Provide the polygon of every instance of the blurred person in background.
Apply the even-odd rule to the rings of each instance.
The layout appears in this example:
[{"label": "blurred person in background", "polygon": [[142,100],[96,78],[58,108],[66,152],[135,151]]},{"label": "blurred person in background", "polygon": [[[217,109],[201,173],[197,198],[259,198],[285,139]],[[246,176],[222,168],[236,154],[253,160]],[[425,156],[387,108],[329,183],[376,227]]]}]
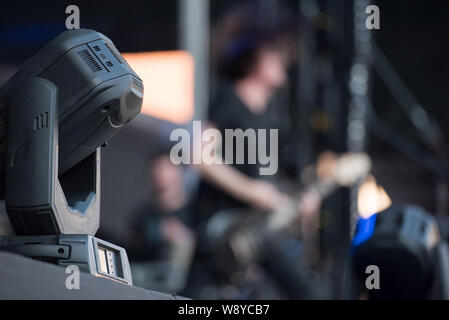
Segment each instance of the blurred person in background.
[{"label": "blurred person in background", "polygon": [[134,223],[134,229],[140,241],[139,242],[145,243],[145,250],[156,258],[162,258],[166,253],[165,246],[176,245],[194,241],[194,235],[189,226],[191,218],[191,209],[188,196],[184,186],[182,167],[177,166],[172,163],[168,155],[164,154],[158,156],[150,163],[148,172],[150,185],[152,189],[151,204],[149,200],[140,211]]},{"label": "blurred person in background", "polygon": [[[196,240],[195,235],[191,227],[192,210],[190,198],[185,188],[183,167],[177,166],[172,163],[168,154],[163,153],[159,155],[150,162],[148,173],[149,183],[152,190],[149,200],[138,212],[134,221],[130,237],[129,250],[130,258],[134,261],[154,261],[165,262],[158,265],[160,270],[155,273],[166,273],[160,276],[171,284],[157,289],[173,290],[171,289],[181,290],[190,265],[191,258],[193,254]],[[154,288],[159,286],[150,282],[147,286]],[[143,268],[149,265],[144,263]]]},{"label": "blurred person in background", "polygon": [[[278,34],[255,25],[251,26],[252,12],[251,6],[239,6],[224,18],[218,26],[212,40],[219,43],[211,49],[215,55],[219,77],[218,85],[209,107],[208,126],[218,129],[224,138],[224,129],[257,129],[278,129],[279,134],[278,149],[281,150],[288,140],[294,138],[289,130],[291,126],[286,102],[281,90],[287,83],[288,56]],[[261,164],[236,164],[234,151],[233,164],[202,164],[197,167],[204,180],[200,184],[196,213],[200,231],[216,213],[226,209],[257,208],[264,214],[280,209],[289,203],[290,197],[278,187],[279,173],[272,176],[260,176],[259,171]],[[266,246],[258,260],[264,271],[271,276],[282,290],[286,298],[308,298],[312,295],[309,285],[310,279],[304,267],[300,267],[300,258],[297,253],[289,254],[285,248],[287,240],[271,243]],[[318,195],[313,192],[305,192],[301,198],[303,216],[317,216],[320,203]],[[248,148],[246,139],[244,160],[248,161]],[[208,239],[199,241],[199,246],[206,245]],[[266,146],[270,145],[268,133]],[[278,162],[282,163],[282,153]]]}]

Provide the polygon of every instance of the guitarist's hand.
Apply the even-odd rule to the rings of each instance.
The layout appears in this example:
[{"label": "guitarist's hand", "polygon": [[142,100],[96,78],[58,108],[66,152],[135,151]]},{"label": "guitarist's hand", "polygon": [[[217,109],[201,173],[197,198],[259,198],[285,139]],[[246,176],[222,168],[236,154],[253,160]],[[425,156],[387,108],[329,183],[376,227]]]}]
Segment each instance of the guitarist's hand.
[{"label": "guitarist's hand", "polygon": [[285,205],[289,202],[289,197],[285,194],[280,191],[272,184],[262,180],[255,179],[252,180],[248,189],[249,193],[248,202],[253,206],[264,211],[273,211],[278,209]]},{"label": "guitarist's hand", "polygon": [[318,212],[320,208],[321,204],[321,198],[319,194],[315,191],[311,190],[306,190],[301,196],[300,200],[299,209],[301,212],[303,217],[307,219],[308,217],[315,216]]}]

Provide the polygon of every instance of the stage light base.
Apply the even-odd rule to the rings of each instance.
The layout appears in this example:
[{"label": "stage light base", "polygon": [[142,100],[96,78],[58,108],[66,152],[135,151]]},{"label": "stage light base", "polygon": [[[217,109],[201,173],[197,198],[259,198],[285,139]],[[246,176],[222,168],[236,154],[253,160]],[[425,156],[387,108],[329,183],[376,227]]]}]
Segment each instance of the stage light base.
[{"label": "stage light base", "polygon": [[77,265],[81,271],[87,272],[97,277],[103,277],[132,286],[132,277],[128,258],[125,249],[95,237],[85,234],[59,234],[57,235],[23,236],[0,237],[0,250],[11,252],[30,257],[34,259],[50,262],[63,266]]}]

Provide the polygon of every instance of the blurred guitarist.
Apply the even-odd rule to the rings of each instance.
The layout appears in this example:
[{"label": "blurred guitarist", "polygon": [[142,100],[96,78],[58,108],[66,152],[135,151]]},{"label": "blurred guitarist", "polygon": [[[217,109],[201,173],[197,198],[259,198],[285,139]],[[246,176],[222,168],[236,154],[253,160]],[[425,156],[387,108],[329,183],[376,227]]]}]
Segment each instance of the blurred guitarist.
[{"label": "blurred guitarist", "polygon": [[[281,101],[282,95],[277,94],[286,83],[287,57],[278,42],[278,38],[256,29],[247,28],[244,32],[233,38],[218,54],[218,64],[222,79],[209,108],[209,126],[218,129],[224,138],[224,129],[267,129],[278,129],[279,137],[278,150],[282,150],[288,138],[292,138],[289,131],[290,124],[285,104]],[[199,190],[197,212],[200,225],[205,223],[215,213],[224,209],[247,208],[256,208],[266,213],[280,209],[289,202],[289,196],[278,188],[272,181],[276,176],[259,176],[260,163],[247,164],[248,154],[247,138],[245,140],[245,164],[236,164],[235,155],[231,165],[225,164],[197,165],[203,179]],[[258,261],[287,294],[287,298],[301,299],[310,297],[309,281],[307,272],[299,267],[297,258],[286,254],[282,243],[271,243],[265,247],[262,255]],[[311,217],[308,223],[315,221],[320,204],[320,197],[314,192],[304,192],[301,201],[302,216]],[[223,24],[233,28],[239,25],[240,20],[247,22],[250,16],[243,17],[241,12],[229,17],[230,21],[224,21]],[[218,33],[214,38],[226,42],[227,35]],[[282,151],[278,157],[282,164]],[[268,134],[266,146],[270,146]]]}]

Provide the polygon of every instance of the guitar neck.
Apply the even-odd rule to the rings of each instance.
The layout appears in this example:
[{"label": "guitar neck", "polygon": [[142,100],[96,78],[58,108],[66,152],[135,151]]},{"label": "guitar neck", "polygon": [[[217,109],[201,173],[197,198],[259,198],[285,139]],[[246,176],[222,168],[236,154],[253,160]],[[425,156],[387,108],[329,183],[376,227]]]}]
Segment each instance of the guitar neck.
[{"label": "guitar neck", "polygon": [[[253,215],[254,219],[249,219],[248,222],[243,224],[242,228],[237,228],[236,232],[232,233],[230,237],[229,242],[236,257],[242,261],[247,261],[264,243],[271,235],[279,234],[304,212],[305,205],[302,201],[304,192],[298,194],[293,200],[280,209],[267,215]],[[348,153],[336,159],[332,157],[331,161],[328,165],[330,172],[322,171],[324,173],[328,173],[329,180],[318,180],[307,186],[307,192],[314,192],[319,195],[321,199],[325,198],[335,191],[340,186],[349,186],[355,184],[357,180],[368,174],[371,167],[371,162],[368,156],[364,153],[354,154]],[[326,162],[320,167],[326,169]]]}]

